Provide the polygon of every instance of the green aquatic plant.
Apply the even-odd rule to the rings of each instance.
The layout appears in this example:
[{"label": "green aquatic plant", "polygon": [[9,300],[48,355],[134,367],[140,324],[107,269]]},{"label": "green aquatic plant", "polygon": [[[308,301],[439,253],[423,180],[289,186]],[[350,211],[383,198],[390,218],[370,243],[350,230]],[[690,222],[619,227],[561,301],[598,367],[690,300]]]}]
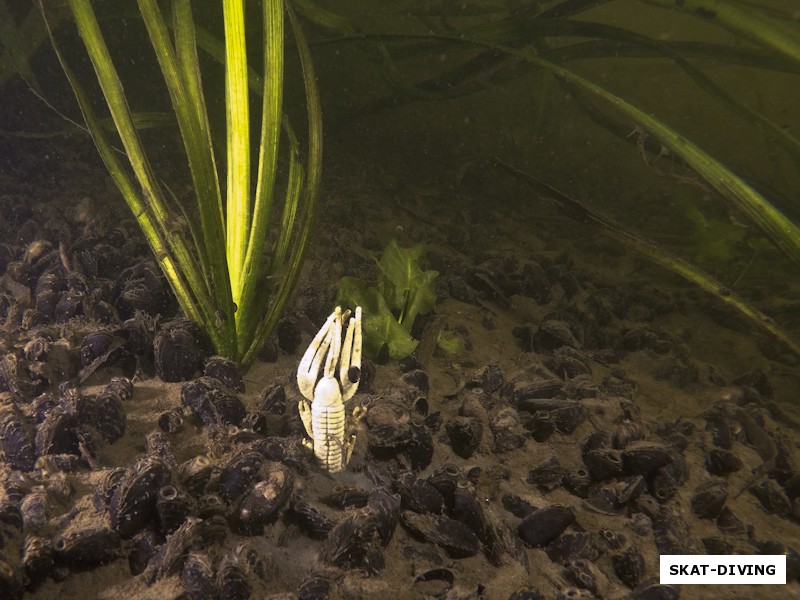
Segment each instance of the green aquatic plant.
[{"label": "green aquatic plant", "polygon": [[[92,103],[50,31],[58,58],[75,94],[87,126],[105,164],[141,228],[185,315],[206,329],[218,353],[248,366],[277,322],[296,283],[311,234],[320,175],[321,151],[321,124],[320,105],[309,49],[290,6],[279,0],[264,0],[261,4],[263,43],[262,77],[248,67],[245,28],[245,4],[243,0],[220,0],[223,8],[226,124],[224,157],[216,156],[198,55],[199,37],[190,0],[171,0],[171,19],[166,19],[156,0],[138,0],[138,8],[168,91],[188,163],[195,201],[179,200],[161,180],[148,159],[125,92],[90,0],[67,0],[129,164],[127,169],[93,109]],[[283,112],[285,15],[288,15],[303,71],[308,117],[307,165],[301,163],[298,140]],[[261,105],[260,131],[256,138],[257,154],[251,153],[250,87],[260,87]],[[287,146],[288,165],[283,194],[279,194],[277,173],[282,139]],[[42,2],[43,16],[49,12]]]},{"label": "green aquatic plant", "polygon": [[[779,147],[795,165],[800,158],[800,140],[784,125],[760,110],[757,102],[749,101],[740,88],[723,85],[707,72],[710,65],[739,65],[787,76],[800,74],[800,38],[790,16],[752,4],[719,0],[690,0],[678,3],[667,0],[641,0],[641,14],[654,15],[659,9],[681,12],[712,27],[720,27],[735,35],[734,43],[664,39],[628,28],[609,25],[590,11],[606,3],[602,0],[565,0],[519,6],[512,10],[500,4],[464,3],[449,7],[439,20],[426,4],[410,0],[394,4],[393,10],[424,23],[424,28],[386,33],[351,27],[362,32],[354,36],[343,27],[329,26],[341,36],[326,43],[363,45],[369,43],[387,49],[393,69],[380,65],[386,79],[394,88],[391,95],[369,99],[357,112],[358,116],[393,109],[406,103],[447,101],[496,88],[535,72],[548,84],[530,97],[530,129],[537,131],[548,115],[545,95],[560,87],[592,120],[629,144],[636,144],[642,155],[652,152],[670,163],[669,173],[694,171],[699,177],[677,175],[675,181],[695,181],[727,202],[735,219],[754,226],[797,267],[800,263],[800,227],[795,216],[800,208],[788,193],[784,199],[748,174],[747,180],[718,155],[705,149],[698,139],[659,116],[659,110],[632,99],[637,93],[623,84],[616,89],[595,74],[618,67],[626,58],[649,59],[660,68],[666,60],[717,105],[743,121],[757,139],[767,139],[771,153]],[[699,203],[684,216],[698,225],[696,260],[724,260],[743,229],[731,231],[712,221]],[[658,261],[709,292],[721,288],[695,266],[672,257]],[[443,57],[441,68],[420,76],[400,70],[403,64],[433,55]],[[765,315],[736,298],[735,307],[761,326]],[[634,233],[639,248],[652,258],[658,250]],[[772,324],[769,329],[796,351],[797,347]],[[597,59],[597,69],[585,69],[585,63]],[[575,68],[569,63],[581,61]]]},{"label": "green aquatic plant", "polygon": [[393,238],[376,261],[379,271],[377,286],[369,286],[360,279],[348,276],[340,279],[337,302],[352,306],[362,306],[364,312],[363,323],[363,339],[364,349],[368,356],[375,357],[386,347],[391,358],[398,359],[409,356],[415,349],[419,341],[413,339],[411,332],[416,317],[428,313],[436,303],[437,298],[433,283],[439,273],[433,270],[422,270],[421,261],[425,252],[424,246],[420,245],[402,249]]}]

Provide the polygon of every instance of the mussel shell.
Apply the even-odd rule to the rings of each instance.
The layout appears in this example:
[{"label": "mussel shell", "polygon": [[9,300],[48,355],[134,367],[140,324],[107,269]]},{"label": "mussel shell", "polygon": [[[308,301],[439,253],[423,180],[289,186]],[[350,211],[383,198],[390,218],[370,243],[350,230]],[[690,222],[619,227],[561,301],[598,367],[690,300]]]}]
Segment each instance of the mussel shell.
[{"label": "mussel shell", "polygon": [[437,489],[444,499],[446,509],[451,512],[453,505],[453,495],[457,485],[461,476],[460,470],[457,465],[451,463],[447,463],[437,469],[426,479],[430,484]]},{"label": "mussel shell", "polygon": [[633,442],[641,441],[646,438],[646,430],[643,425],[635,421],[625,420],[615,428],[613,441],[614,447],[618,449],[623,449]]},{"label": "mussel shell", "polygon": [[349,485],[335,485],[328,494],[320,499],[331,507],[344,509],[350,507],[362,508],[367,505],[369,495],[368,491],[357,486]]},{"label": "mussel shell", "polygon": [[598,559],[602,553],[603,549],[600,537],[597,534],[589,532],[573,532],[571,533],[564,533],[547,545],[545,551],[551,560],[564,566],[568,565],[571,561],[580,559],[585,560],[594,561]]},{"label": "mussel shell", "polygon": [[160,459],[152,457],[144,457],[128,472],[123,480],[113,493],[109,508],[109,516],[112,529],[125,538],[129,538],[148,525],[156,520],[156,503],[159,490],[170,480],[170,472],[166,465]]},{"label": "mussel shell", "polygon": [[9,562],[2,557],[0,557],[0,593],[2,597],[11,600],[21,600],[23,596],[23,580],[21,571],[13,564],[17,561]]},{"label": "mussel shell", "polygon": [[605,577],[597,566],[590,561],[585,559],[578,558],[567,563],[565,573],[567,578],[580,588],[588,591],[595,595],[599,594],[602,586],[607,582]]},{"label": "mussel shell", "polygon": [[526,516],[518,526],[518,532],[521,538],[532,547],[541,547],[550,543],[560,535],[575,521],[575,514],[571,508],[561,505],[555,505],[542,508]]},{"label": "mussel shell", "polygon": [[527,482],[538,487],[544,491],[551,491],[560,486],[566,474],[566,470],[561,465],[556,456],[551,456],[529,471]]},{"label": "mussel shell", "polygon": [[427,468],[430,464],[433,456],[434,448],[433,440],[426,421],[419,416],[411,417],[408,439],[403,450],[403,454],[408,460],[413,471],[421,471]]},{"label": "mussel shell", "polygon": [[618,578],[629,588],[633,589],[641,582],[646,572],[646,565],[644,557],[640,550],[634,546],[630,546],[623,551],[611,557],[613,569]]},{"label": "mussel shell", "polygon": [[218,380],[207,377],[202,377],[184,384],[181,389],[181,399],[183,404],[189,408],[206,426],[234,425],[240,426],[247,413],[246,407],[238,397],[226,389]]},{"label": "mussel shell", "polygon": [[30,583],[29,587],[35,587],[46,579],[52,571],[54,566],[54,553],[50,540],[40,536],[28,534],[25,538],[22,549],[22,565],[27,579]]},{"label": "mussel shell", "polygon": [[395,491],[400,495],[402,508],[411,510],[420,513],[440,513],[444,510],[445,503],[444,499],[437,489],[430,483],[426,480],[418,479],[411,471],[399,474],[395,483]]},{"label": "mussel shell", "polygon": [[370,493],[367,506],[374,516],[377,532],[381,542],[385,546],[390,542],[400,516],[401,506],[401,497],[397,494],[391,494],[384,488],[377,488]]},{"label": "mussel shell", "polygon": [[564,486],[569,492],[578,497],[585,498],[589,497],[590,489],[594,482],[589,473],[588,469],[584,468],[577,468],[569,471],[565,474],[563,480]]},{"label": "mussel shell", "polygon": [[711,480],[703,483],[698,486],[691,498],[691,506],[692,512],[700,518],[711,519],[718,517],[724,506],[728,496],[728,486],[724,480]]},{"label": "mussel shell", "polygon": [[259,475],[259,470],[264,462],[264,457],[254,450],[244,449],[233,456],[221,470],[219,480],[219,492],[221,497],[228,502],[232,503],[239,499],[257,479]]},{"label": "mussel shell", "polygon": [[79,441],[77,430],[76,418],[59,408],[55,408],[49,412],[44,421],[38,427],[35,440],[38,455],[53,454],[80,454]]},{"label": "mussel shell", "polygon": [[454,453],[460,457],[466,459],[470,458],[477,449],[479,447],[483,433],[483,425],[477,417],[455,416],[446,423],[445,427],[451,447]]},{"label": "mussel shell", "polygon": [[219,356],[212,356],[206,360],[203,371],[204,376],[210,377],[216,379],[229,388],[242,393],[245,391],[245,384],[237,364],[232,360]]},{"label": "mussel shell", "polygon": [[431,514],[420,514],[410,511],[402,511],[401,516],[401,521],[412,533],[426,541],[435,544],[443,549],[453,558],[462,558],[475,555],[481,550],[482,546],[481,542],[468,525],[443,515]]},{"label": "mussel shell", "polygon": [[162,413],[159,417],[157,422],[160,429],[166,433],[171,434],[177,433],[183,429],[183,412],[181,408],[173,408]]},{"label": "mussel shell", "polygon": [[326,538],[334,526],[334,522],[326,516],[323,512],[309,504],[301,498],[295,495],[290,502],[289,507],[289,514],[293,520],[306,535],[313,539],[322,540]]},{"label": "mussel shell", "polygon": [[457,520],[466,524],[481,541],[486,545],[490,540],[490,527],[482,505],[475,495],[470,484],[464,480],[461,480],[454,491],[453,502],[452,517]]},{"label": "mussel shell", "polygon": [[181,578],[185,592],[190,600],[215,600],[218,596],[214,568],[211,558],[205,552],[191,552],[186,558],[181,574]]},{"label": "mussel shell", "polygon": [[762,477],[749,488],[759,501],[765,510],[770,513],[785,517],[791,513],[792,509],[792,504],[778,483],[774,480],[768,477]]},{"label": "mussel shell", "polygon": [[193,504],[189,496],[172,485],[165,485],[159,490],[156,502],[156,510],[160,525],[161,532],[166,535],[176,530],[192,512]]},{"label": "mussel shell", "polygon": [[713,475],[720,476],[724,476],[737,471],[743,468],[744,464],[732,451],[721,448],[712,448],[707,455],[705,463],[708,471]]},{"label": "mussel shell", "polygon": [[24,526],[27,531],[35,532],[47,525],[52,517],[56,516],[57,511],[57,507],[54,500],[44,486],[38,485],[33,487],[29,493],[25,495],[21,502],[19,507],[23,520]]},{"label": "mussel shell", "polygon": [[8,401],[0,405],[0,447],[7,463],[14,469],[27,472],[33,469],[36,459],[36,452],[34,444],[34,434],[32,429],[28,424],[25,418],[12,401]]},{"label": "mussel shell", "polygon": [[111,331],[105,330],[99,330],[88,333],[84,338],[81,344],[80,349],[81,365],[85,367],[89,365],[95,360],[106,353],[110,348],[114,340],[114,335]]},{"label": "mussel shell", "polygon": [[234,553],[230,552],[221,558],[217,571],[216,581],[219,592],[219,600],[247,600],[251,597],[252,589],[252,585],[250,578],[249,569],[246,562]]},{"label": "mussel shell", "polygon": [[77,418],[82,425],[91,427],[96,430],[107,443],[111,444],[119,440],[125,434],[127,418],[121,399],[115,394],[104,393],[96,397],[90,396],[81,396],[77,404]]},{"label": "mussel shell", "polygon": [[261,535],[266,525],[273,523],[278,519],[281,510],[290,496],[293,485],[293,479],[290,473],[282,467],[276,466],[269,471],[265,479],[257,482],[244,497],[241,503],[238,514],[238,524],[240,532],[246,535]]},{"label": "mussel shell", "polygon": [[621,452],[623,471],[630,475],[648,475],[673,462],[673,452],[670,447],[663,445],[651,444],[645,445],[629,446]]},{"label": "mussel shell", "polygon": [[323,544],[318,557],[323,563],[341,568],[356,568],[364,566],[364,562],[367,558],[370,545],[375,534],[377,525],[375,515],[368,509],[358,509],[353,511],[335,526]]},{"label": "mussel shell", "polygon": [[297,596],[298,600],[328,600],[330,591],[330,582],[326,576],[321,573],[316,571],[311,571],[303,580],[298,588]]},{"label": "mussel shell", "polygon": [[286,394],[283,386],[277,383],[273,383],[264,388],[261,394],[259,402],[260,410],[270,414],[279,415],[283,415],[286,411]]},{"label": "mussel shell", "polygon": [[70,526],[53,540],[53,548],[58,558],[73,568],[79,569],[92,567],[109,562],[118,556],[121,544],[120,536],[110,529],[101,525],[93,524],[89,525],[76,525]]},{"label": "mussel shell", "polygon": [[584,454],[583,459],[590,476],[596,481],[604,481],[618,476],[622,474],[623,466],[622,456],[618,450],[609,448],[602,448],[589,451]]},{"label": "mussel shell", "polygon": [[156,372],[163,381],[172,382],[189,381],[201,367],[203,355],[193,331],[191,327],[183,324],[184,323],[173,323],[159,331],[155,337],[153,344]]},{"label": "mussel shell", "polygon": [[202,495],[215,469],[214,464],[208,456],[204,455],[198,455],[178,465],[177,472],[178,483],[191,495],[195,497]]}]

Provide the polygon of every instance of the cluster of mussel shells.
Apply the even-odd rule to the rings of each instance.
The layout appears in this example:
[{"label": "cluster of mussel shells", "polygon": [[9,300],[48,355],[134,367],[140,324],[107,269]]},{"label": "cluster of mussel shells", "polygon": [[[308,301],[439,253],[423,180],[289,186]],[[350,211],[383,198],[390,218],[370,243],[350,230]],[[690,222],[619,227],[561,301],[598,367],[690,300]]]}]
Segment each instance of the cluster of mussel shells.
[{"label": "cluster of mussel shells", "polygon": [[[769,513],[794,521],[800,513],[800,479],[789,448],[763,408],[769,387],[756,374],[745,377],[705,417],[707,432],[685,419],[660,425],[643,421],[635,402],[635,385],[618,370],[598,384],[591,376],[594,361],[614,361],[617,348],[668,353],[673,341],[642,329],[618,338],[603,326],[615,316],[615,297],[595,294],[580,307],[582,285],[564,264],[485,265],[446,281],[450,294],[466,302],[499,301],[515,292],[547,304],[557,284],[579,309],[553,313],[535,326],[521,326],[513,332],[524,353],[537,353],[531,365],[508,377],[498,363],[488,364],[443,398],[433,412],[428,374],[412,359],[402,362],[399,382],[379,391],[370,389],[375,366],[365,362],[357,401],[368,408],[346,485],[323,478],[302,446],[303,427],[281,384],[267,385],[256,402],[243,395],[244,384],[234,364],[209,354],[208,344],[193,325],[181,319],[161,323],[158,317],[175,309],[153,262],[131,259],[148,251],[130,230],[76,217],[22,227],[23,247],[0,246],[0,257],[7,274],[0,310],[17,331],[3,339],[0,363],[0,446],[5,460],[0,475],[0,597],[17,599],[49,577],[55,580],[111,561],[127,559],[131,574],[155,589],[175,580],[188,599],[327,598],[350,577],[379,579],[387,569],[389,544],[401,544],[405,553],[430,566],[415,573],[404,595],[477,598],[498,595],[479,586],[466,590],[458,575],[460,560],[482,556],[491,567],[515,562],[531,581],[508,596],[514,600],[596,598],[677,599],[678,589],[657,583],[654,554],[757,552],[788,555],[790,578],[800,574],[800,555],[780,540],[764,539],[736,513],[736,496],[745,490]],[[181,405],[165,410],[145,440],[145,451],[128,467],[103,464],[103,448],[125,435],[134,377],[144,372],[181,384]],[[291,528],[313,541],[317,561],[295,589],[280,591],[278,557],[261,540],[274,540]],[[210,446],[188,454],[172,447],[200,426]],[[276,345],[292,354],[301,341],[298,329],[284,322]],[[696,485],[686,456],[702,451],[709,476]],[[512,460],[530,464],[523,492],[505,464]],[[79,387],[110,372],[118,375],[94,395]],[[716,526],[717,534],[696,538],[693,523]],[[22,207],[17,218],[29,223],[34,217]]]}]

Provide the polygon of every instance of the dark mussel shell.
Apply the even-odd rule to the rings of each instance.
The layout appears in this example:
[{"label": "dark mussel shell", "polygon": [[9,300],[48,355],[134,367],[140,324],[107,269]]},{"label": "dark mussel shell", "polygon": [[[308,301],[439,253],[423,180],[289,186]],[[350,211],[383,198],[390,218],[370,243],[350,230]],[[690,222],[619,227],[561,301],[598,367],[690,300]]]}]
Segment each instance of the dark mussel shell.
[{"label": "dark mussel shell", "polygon": [[263,389],[258,405],[263,412],[276,415],[283,415],[286,411],[286,394],[283,386],[274,382]]},{"label": "dark mussel shell", "polygon": [[323,502],[333,507],[342,509],[350,507],[362,508],[367,505],[369,495],[368,491],[357,486],[349,485],[335,485],[329,493],[321,498]]},{"label": "dark mussel shell", "polygon": [[792,508],[792,504],[788,497],[780,486],[775,480],[768,477],[762,477],[749,488],[759,501],[765,510],[770,513],[785,517],[791,513]]},{"label": "dark mussel shell", "polygon": [[162,413],[159,417],[157,422],[160,429],[164,432],[170,434],[178,433],[183,427],[183,411],[181,407],[176,407]]},{"label": "dark mussel shell", "polygon": [[327,600],[330,592],[330,582],[325,575],[317,571],[313,571],[304,578],[299,587],[297,593],[298,600]]},{"label": "dark mussel shell", "polygon": [[60,408],[55,408],[48,413],[44,421],[38,427],[35,440],[38,456],[49,454],[80,454],[79,441],[76,420],[74,416],[65,412]]},{"label": "dark mussel shell", "polygon": [[192,379],[201,367],[203,358],[203,353],[197,340],[196,328],[187,321],[178,320],[165,325],[156,335],[153,344],[156,372],[163,381],[172,382],[186,381]]},{"label": "dark mussel shell", "polygon": [[546,546],[546,552],[551,560],[564,566],[568,565],[572,560],[585,560],[594,561],[598,559],[602,553],[603,549],[601,539],[597,534],[589,532],[574,532],[572,533],[565,533],[557,538]]},{"label": "dark mussel shell", "polygon": [[77,414],[79,422],[83,425],[91,427],[96,430],[107,443],[112,444],[117,441],[124,435],[126,429],[127,417],[122,401],[131,398],[132,385],[129,380],[122,378],[114,378],[102,393],[96,397],[88,396],[80,396],[77,403]]},{"label": "dark mussel shell", "polygon": [[384,546],[388,545],[392,537],[400,516],[401,506],[401,500],[399,494],[392,494],[384,488],[377,488],[370,493],[367,506],[374,516],[378,536],[381,542]]},{"label": "dark mussel shell", "polygon": [[27,579],[30,583],[30,587],[35,587],[46,579],[52,571],[54,566],[54,554],[51,541],[43,537],[29,534],[25,538],[22,549],[22,565]]},{"label": "dark mussel shell", "polygon": [[54,539],[53,544],[54,551],[59,560],[76,569],[88,568],[109,562],[118,556],[121,545],[121,540],[119,535],[107,527],[96,524],[84,524],[81,519],[76,518],[63,532]]},{"label": "dark mussel shell", "polygon": [[547,545],[563,533],[565,529],[575,522],[575,514],[571,508],[561,505],[555,505],[537,510],[524,518],[518,527],[518,533],[525,542],[534,547],[541,547]]},{"label": "dark mussel shell", "polygon": [[[159,548],[157,553],[151,560],[144,574],[145,578],[149,583],[171,575],[181,569],[190,549],[209,546],[214,542],[223,543],[225,536],[218,537],[211,531],[217,526],[213,522],[216,518],[203,520],[190,515],[173,533],[166,537],[166,541]],[[227,534],[227,525],[223,524],[224,529]]]},{"label": "dark mussel shell", "polygon": [[213,600],[218,597],[214,568],[211,558],[204,552],[195,551],[197,552],[190,552],[185,561],[181,573],[181,578],[184,588],[186,594],[190,600]]},{"label": "dark mussel shell", "polygon": [[154,317],[159,314],[165,314],[166,304],[166,293],[158,269],[151,263],[143,262],[123,271],[121,275],[121,289],[116,304],[121,316],[128,318],[134,316],[138,311]]},{"label": "dark mussel shell", "polygon": [[433,439],[426,420],[418,416],[416,416],[411,419],[409,427],[409,436],[403,452],[414,471],[420,471],[425,469],[429,466],[433,456],[434,448]]},{"label": "dark mussel shell", "polygon": [[731,473],[738,471],[743,468],[744,464],[732,451],[719,448],[712,448],[707,455],[705,463],[707,469],[712,475],[721,476],[725,476]]},{"label": "dark mussel shell", "polygon": [[419,479],[411,472],[405,472],[398,475],[395,484],[395,489],[400,496],[402,507],[419,513],[440,513],[444,510],[445,503],[444,499],[437,489],[427,480]]},{"label": "dark mussel shell", "polygon": [[210,479],[215,470],[214,464],[208,456],[204,455],[198,455],[178,465],[177,472],[177,477],[180,484],[191,496],[198,497],[203,494]]},{"label": "dark mussel shell", "polygon": [[259,470],[265,461],[264,457],[259,452],[248,449],[243,449],[235,454],[221,470],[219,480],[219,495],[228,502],[232,503],[239,499],[257,479],[259,475]]},{"label": "dark mussel shell", "polygon": [[560,486],[566,474],[565,470],[554,455],[546,459],[536,467],[531,470],[528,475],[527,482],[538,487],[544,491],[551,491]]},{"label": "dark mussel shell", "polygon": [[452,463],[447,463],[437,469],[426,479],[430,484],[437,489],[444,499],[446,510],[451,511],[453,507],[453,498],[454,492],[458,483],[461,478],[461,473],[459,467]]},{"label": "dark mussel shell", "polygon": [[0,405],[0,447],[7,462],[12,468],[27,472],[33,469],[36,459],[36,453],[33,430],[28,424],[25,418],[12,401],[8,400]]},{"label": "dark mussel shell", "polygon": [[728,496],[728,486],[724,480],[712,480],[703,483],[697,487],[691,498],[691,506],[692,512],[700,518],[711,519],[717,518],[724,507],[726,501]]},{"label": "dark mussel shell", "polygon": [[565,488],[574,495],[581,498],[588,498],[590,489],[594,482],[586,468],[577,468],[569,471],[564,475],[563,483]]},{"label": "dark mussel shell", "polygon": [[470,458],[474,452],[478,449],[483,435],[483,426],[480,420],[475,417],[461,416],[455,416],[447,422],[445,427],[453,452],[460,457],[466,459]]},{"label": "dark mussel shell", "polygon": [[567,564],[565,573],[568,579],[581,589],[588,590],[591,594],[596,595],[601,594],[601,590],[608,583],[606,577],[595,564],[588,560],[579,558],[571,561]]},{"label": "dark mussel shell", "polygon": [[420,514],[410,511],[402,511],[401,516],[402,522],[412,533],[426,541],[435,544],[443,549],[453,558],[462,558],[475,555],[481,550],[482,546],[481,542],[468,525],[443,515],[431,514]]},{"label": "dark mussel shell", "polygon": [[656,444],[650,444],[648,445],[642,445],[630,446],[623,450],[621,455],[622,459],[623,470],[626,474],[633,475],[648,475],[673,462],[674,458],[672,449],[668,446]]},{"label": "dark mussel shell", "polygon": [[298,496],[294,496],[289,503],[289,514],[303,532],[311,538],[321,540],[326,539],[328,535],[334,526],[334,522],[330,519],[320,510],[312,506],[302,498]]},{"label": "dark mussel shell", "polygon": [[147,456],[138,460],[113,493],[109,508],[110,523],[113,530],[125,538],[129,538],[148,525],[156,520],[156,504],[159,490],[168,483],[170,476],[170,471],[161,459]]},{"label": "dark mussel shell", "polygon": [[323,563],[341,568],[356,568],[363,567],[368,555],[369,549],[376,532],[376,518],[369,509],[359,509],[353,511],[335,526],[323,544],[318,557]]},{"label": "dark mussel shell", "polygon": [[182,385],[181,396],[182,403],[186,406],[207,426],[233,425],[240,426],[247,413],[246,408],[240,399],[215,379],[207,377],[202,377]]},{"label": "dark mussel shell", "polygon": [[191,498],[184,492],[172,485],[165,485],[159,490],[156,502],[156,510],[160,525],[161,532],[166,535],[171,533],[178,529],[180,526],[191,513],[193,508],[193,503]]},{"label": "dark mussel shell", "polygon": [[618,450],[609,448],[602,448],[589,451],[584,454],[583,459],[590,476],[596,481],[604,481],[618,476],[622,474],[623,466],[622,456]]},{"label": "dark mussel shell", "polygon": [[19,508],[23,521],[26,530],[36,532],[49,523],[50,519],[54,517],[59,512],[54,499],[45,486],[37,485],[32,488],[29,493],[24,496],[20,503]]},{"label": "dark mussel shell", "polygon": [[110,350],[111,346],[115,339],[114,332],[107,330],[99,330],[88,333],[84,338],[80,347],[80,351],[81,365],[85,367],[89,365]]},{"label": "dark mussel shell", "polygon": [[234,551],[229,551],[220,560],[217,570],[216,582],[219,593],[219,600],[247,600],[251,597],[252,591],[252,586],[250,570],[248,563],[244,560]]},{"label": "dark mussel shell", "polygon": [[613,569],[618,578],[628,587],[632,589],[636,587],[642,580],[646,572],[646,565],[644,557],[640,550],[634,546],[630,546],[623,551],[611,557]]},{"label": "dark mussel shell", "polygon": [[246,535],[262,535],[265,526],[275,522],[279,516],[281,510],[291,494],[293,479],[289,471],[279,465],[275,465],[270,470],[265,479],[256,483],[244,497],[241,503],[238,514],[238,525],[241,532]]},{"label": "dark mussel shell", "polygon": [[629,420],[625,420],[615,429],[613,443],[615,448],[620,449],[624,449],[631,443],[644,440],[646,437],[646,430],[642,424],[638,422]]},{"label": "dark mussel shell", "polygon": [[212,356],[206,360],[203,371],[204,376],[211,377],[218,380],[230,389],[243,393],[245,390],[245,384],[237,364],[232,360],[219,356]]}]

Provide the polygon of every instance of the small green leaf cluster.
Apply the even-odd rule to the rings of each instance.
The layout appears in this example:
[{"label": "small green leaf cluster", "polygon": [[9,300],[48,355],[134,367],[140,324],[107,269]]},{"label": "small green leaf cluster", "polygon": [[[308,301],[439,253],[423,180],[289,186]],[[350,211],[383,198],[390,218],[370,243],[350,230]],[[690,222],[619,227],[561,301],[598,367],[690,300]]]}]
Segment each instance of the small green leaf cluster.
[{"label": "small green leaf cluster", "polygon": [[376,357],[386,345],[391,359],[405,358],[414,351],[418,343],[411,335],[411,330],[417,316],[426,314],[433,308],[437,299],[433,284],[439,272],[432,270],[423,270],[420,263],[425,251],[422,244],[407,249],[401,248],[394,238],[386,247],[377,263],[380,272],[377,287],[369,286],[360,279],[353,277],[343,277],[339,282],[338,302],[350,306],[361,306],[363,310],[363,349],[367,356]]}]

